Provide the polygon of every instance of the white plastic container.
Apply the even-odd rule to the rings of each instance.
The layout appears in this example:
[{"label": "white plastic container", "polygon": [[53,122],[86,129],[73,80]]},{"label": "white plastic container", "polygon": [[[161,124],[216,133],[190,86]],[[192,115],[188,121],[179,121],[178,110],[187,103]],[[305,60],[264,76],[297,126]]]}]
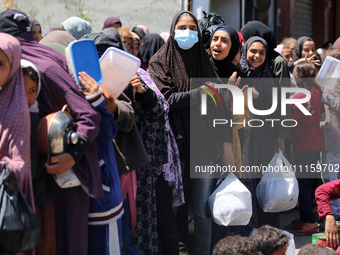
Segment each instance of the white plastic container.
[{"label": "white plastic container", "polygon": [[337,59],[330,56],[327,56],[316,78],[316,81],[323,87],[331,90],[333,88],[337,81],[340,77],[340,60]]},{"label": "white plastic container", "polygon": [[100,65],[102,72],[103,76],[103,80],[101,84],[102,91],[106,96],[110,95],[114,98],[117,98],[127,86],[140,65],[140,60],[132,55],[116,48],[110,46],[104,53],[100,59]]},{"label": "white plastic container", "polygon": [[89,75],[99,84],[102,82],[103,78],[99,63],[99,60],[96,48],[94,42],[91,40],[81,40],[79,41],[75,41],[71,43],[65,50],[69,72],[79,87],[83,87],[78,78],[78,73],[84,71]]}]

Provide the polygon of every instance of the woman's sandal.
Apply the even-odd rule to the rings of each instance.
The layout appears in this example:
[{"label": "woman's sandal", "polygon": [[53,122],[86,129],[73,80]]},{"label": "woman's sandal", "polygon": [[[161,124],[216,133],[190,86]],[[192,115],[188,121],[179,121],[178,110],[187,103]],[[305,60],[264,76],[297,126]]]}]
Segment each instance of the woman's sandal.
[{"label": "woman's sandal", "polygon": [[294,220],[284,229],[289,230],[295,230],[300,228],[298,227],[300,224],[304,224],[303,223],[301,220],[296,219]]},{"label": "woman's sandal", "polygon": [[319,230],[319,226],[315,227],[316,228],[311,228],[303,224],[299,224],[296,229],[297,230],[292,233],[296,236],[309,236],[316,233],[319,233],[320,229]]},{"label": "woman's sandal", "polygon": [[184,243],[180,242],[179,243],[179,251],[186,251],[186,247]]}]

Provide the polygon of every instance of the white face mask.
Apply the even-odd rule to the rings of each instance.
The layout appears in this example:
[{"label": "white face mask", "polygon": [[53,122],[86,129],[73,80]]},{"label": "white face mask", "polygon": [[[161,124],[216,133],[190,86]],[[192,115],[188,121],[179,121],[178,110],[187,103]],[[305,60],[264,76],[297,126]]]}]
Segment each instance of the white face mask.
[{"label": "white face mask", "polygon": [[181,49],[187,50],[193,47],[198,41],[198,33],[199,32],[188,29],[184,30],[176,30],[175,33],[175,39],[178,45]]}]

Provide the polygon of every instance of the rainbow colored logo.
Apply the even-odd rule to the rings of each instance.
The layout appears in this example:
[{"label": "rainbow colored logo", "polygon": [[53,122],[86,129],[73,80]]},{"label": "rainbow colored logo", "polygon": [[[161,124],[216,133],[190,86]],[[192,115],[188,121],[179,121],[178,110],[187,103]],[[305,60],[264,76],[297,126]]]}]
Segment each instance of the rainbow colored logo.
[{"label": "rainbow colored logo", "polygon": [[[206,84],[203,84],[207,87],[216,95],[222,107],[222,101],[219,95],[215,89],[211,86]],[[209,90],[205,89],[204,90],[201,86],[200,89],[207,93],[212,99],[214,101],[215,105],[216,107],[217,105],[217,103],[213,95]]]}]

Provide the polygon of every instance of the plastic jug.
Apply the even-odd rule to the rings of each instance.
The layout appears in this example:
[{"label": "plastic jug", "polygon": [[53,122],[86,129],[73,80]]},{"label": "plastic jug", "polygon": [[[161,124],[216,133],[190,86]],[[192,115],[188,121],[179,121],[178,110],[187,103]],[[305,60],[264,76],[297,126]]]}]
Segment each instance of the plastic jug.
[{"label": "plastic jug", "polygon": [[104,53],[100,59],[100,65],[102,72],[103,76],[103,80],[100,85],[103,93],[107,96],[111,95],[113,98],[117,98],[127,86],[140,65],[140,60],[132,55],[116,48],[110,46]]},{"label": "plastic jug", "polygon": [[330,56],[327,56],[316,78],[316,81],[325,88],[330,89],[330,90],[333,88],[340,76],[340,60],[337,59]]}]

